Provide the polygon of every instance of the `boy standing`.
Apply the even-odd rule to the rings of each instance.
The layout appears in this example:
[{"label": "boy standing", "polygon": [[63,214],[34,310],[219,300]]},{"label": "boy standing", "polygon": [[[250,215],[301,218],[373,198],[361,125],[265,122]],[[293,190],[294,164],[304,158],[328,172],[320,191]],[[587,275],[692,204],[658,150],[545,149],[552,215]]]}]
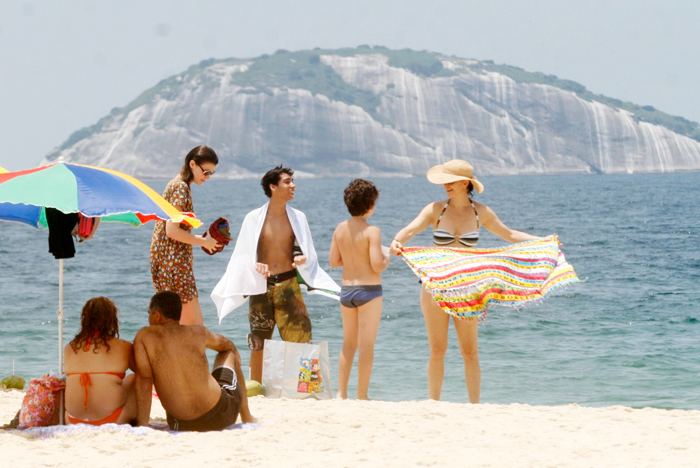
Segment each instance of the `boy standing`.
[{"label": "boy standing", "polygon": [[347,398],[347,387],[355,353],[359,346],[357,399],[368,399],[368,390],[372,369],[374,353],[374,345],[382,313],[382,297],[381,272],[386,269],[389,263],[389,252],[384,253],[381,244],[381,230],[367,222],[374,212],[378,194],[374,183],[360,179],[354,179],[344,191],[344,201],[352,217],[338,225],[333,235],[330,251],[329,262],[332,268],[343,267],[341,291],[341,306],[344,340],[339,362],[338,398]]}]

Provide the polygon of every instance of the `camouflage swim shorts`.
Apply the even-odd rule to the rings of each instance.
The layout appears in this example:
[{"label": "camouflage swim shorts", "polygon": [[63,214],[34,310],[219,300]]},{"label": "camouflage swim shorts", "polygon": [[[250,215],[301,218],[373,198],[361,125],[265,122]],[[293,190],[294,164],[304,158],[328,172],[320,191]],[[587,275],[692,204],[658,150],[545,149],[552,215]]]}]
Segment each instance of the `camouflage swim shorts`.
[{"label": "camouflage swim shorts", "polygon": [[249,311],[249,318],[251,333],[249,337],[249,347],[253,350],[263,350],[264,340],[272,338],[275,325],[277,325],[282,340],[291,342],[306,343],[311,340],[311,324],[298,282],[295,269],[291,271],[271,276],[268,280],[267,292],[262,294],[250,296]]}]

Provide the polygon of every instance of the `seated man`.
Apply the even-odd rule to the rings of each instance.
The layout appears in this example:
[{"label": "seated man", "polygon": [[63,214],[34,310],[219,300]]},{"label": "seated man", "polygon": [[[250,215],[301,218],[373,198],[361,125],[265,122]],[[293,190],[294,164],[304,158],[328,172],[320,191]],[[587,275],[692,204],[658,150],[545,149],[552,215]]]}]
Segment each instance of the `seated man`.
[{"label": "seated man", "polygon": [[[233,343],[222,335],[211,333],[204,325],[179,325],[182,305],[179,295],[168,291],[155,294],[151,299],[148,318],[150,326],[142,328],[135,337],[134,348],[137,371],[136,385],[137,417],[138,425],[143,426],[149,423],[153,384],[167,415],[169,429],[181,431],[203,431],[220,430],[235,423],[240,412],[242,422],[256,422],[249,410],[244,378],[240,365],[240,356]],[[211,375],[205,352],[207,348],[218,351]]]}]

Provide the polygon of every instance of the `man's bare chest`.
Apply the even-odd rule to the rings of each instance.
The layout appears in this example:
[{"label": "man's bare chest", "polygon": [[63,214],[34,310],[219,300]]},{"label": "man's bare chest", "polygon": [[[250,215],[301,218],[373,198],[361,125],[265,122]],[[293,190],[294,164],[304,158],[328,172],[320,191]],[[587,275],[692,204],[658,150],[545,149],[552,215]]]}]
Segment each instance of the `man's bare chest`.
[{"label": "man's bare chest", "polygon": [[270,274],[277,274],[291,269],[294,240],[294,233],[286,216],[281,219],[274,217],[269,217],[266,219],[260,234],[257,251],[257,261],[268,265],[270,269]]},{"label": "man's bare chest", "polygon": [[289,245],[293,244],[295,236],[291,225],[286,217],[280,218],[274,217],[276,218],[267,218],[264,223],[259,240],[259,244],[268,245]]}]

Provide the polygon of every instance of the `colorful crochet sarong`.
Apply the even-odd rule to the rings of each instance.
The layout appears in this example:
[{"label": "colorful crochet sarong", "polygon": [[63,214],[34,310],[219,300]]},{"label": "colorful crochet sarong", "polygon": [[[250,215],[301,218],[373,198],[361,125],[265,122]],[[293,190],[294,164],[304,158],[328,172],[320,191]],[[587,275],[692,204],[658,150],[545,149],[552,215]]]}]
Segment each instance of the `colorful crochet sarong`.
[{"label": "colorful crochet sarong", "polygon": [[539,300],[552,290],[579,282],[577,275],[560,250],[556,234],[541,239],[495,248],[476,248],[404,247],[402,257],[445,312],[458,317],[471,317],[484,314],[490,306],[495,304],[518,308]]}]

